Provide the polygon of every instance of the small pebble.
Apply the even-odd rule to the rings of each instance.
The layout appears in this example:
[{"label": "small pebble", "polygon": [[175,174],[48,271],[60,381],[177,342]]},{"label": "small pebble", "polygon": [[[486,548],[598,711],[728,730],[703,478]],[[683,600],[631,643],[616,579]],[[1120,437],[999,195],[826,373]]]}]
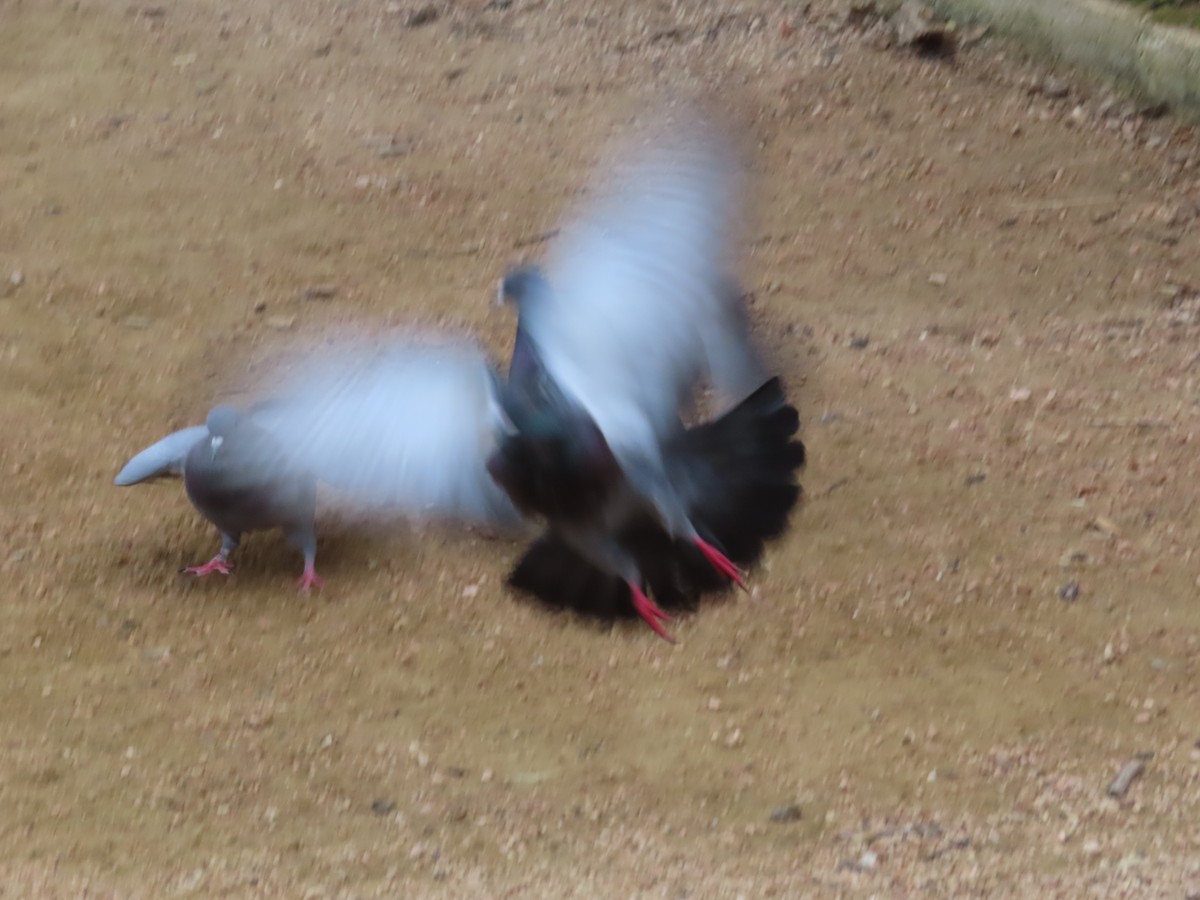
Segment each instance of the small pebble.
[{"label": "small pebble", "polygon": [[426,4],[410,12],[405,20],[405,25],[410,28],[415,28],[424,26],[432,23],[439,18],[440,13],[437,7],[432,4]]},{"label": "small pebble", "polygon": [[290,330],[295,324],[296,320],[296,316],[278,315],[267,316],[264,321],[267,326],[275,330],[282,331]]},{"label": "small pebble", "polygon": [[1058,78],[1054,76],[1048,76],[1043,82],[1041,86],[1042,93],[1046,96],[1051,98],[1058,99],[1065,98],[1069,92],[1069,83],[1064,79]]},{"label": "small pebble", "polygon": [[1061,586],[1059,590],[1059,595],[1061,599],[1067,602],[1072,602],[1078,598],[1080,591],[1079,583],[1075,581],[1071,581]]},{"label": "small pebble", "polygon": [[19,287],[24,283],[24,276],[22,270],[14,270],[9,277],[9,282],[14,288]]},{"label": "small pebble", "polygon": [[1144,753],[1136,756],[1122,767],[1120,771],[1108,787],[1106,792],[1109,797],[1119,800],[1124,798],[1135,780],[1141,776],[1145,770],[1147,762],[1152,758],[1153,753]]},{"label": "small pebble", "polygon": [[273,720],[273,716],[269,713],[251,713],[245,720],[246,726],[254,730],[260,730],[269,726]]},{"label": "small pebble", "polygon": [[371,810],[374,814],[382,816],[392,813],[396,808],[395,802],[381,798],[373,801],[371,805]]},{"label": "small pebble", "polygon": [[309,287],[302,291],[300,295],[300,299],[308,301],[333,299],[337,294],[338,288],[334,285],[326,284]]},{"label": "small pebble", "polygon": [[[407,156],[411,151],[410,145],[393,141],[389,141],[388,143],[377,146],[376,151],[378,157],[386,159]],[[454,70],[460,75],[467,70],[463,68],[459,70]]]},{"label": "small pebble", "polygon": [[1069,548],[1059,557],[1059,566],[1064,569],[1071,568],[1073,565],[1086,563],[1088,556],[1086,552],[1078,548]]},{"label": "small pebble", "polygon": [[948,279],[947,273],[938,272],[930,274],[928,279],[930,284],[937,286],[946,286]]},{"label": "small pebble", "polygon": [[770,812],[769,821],[779,824],[786,824],[802,820],[802,810],[797,804],[788,804],[777,807]]}]

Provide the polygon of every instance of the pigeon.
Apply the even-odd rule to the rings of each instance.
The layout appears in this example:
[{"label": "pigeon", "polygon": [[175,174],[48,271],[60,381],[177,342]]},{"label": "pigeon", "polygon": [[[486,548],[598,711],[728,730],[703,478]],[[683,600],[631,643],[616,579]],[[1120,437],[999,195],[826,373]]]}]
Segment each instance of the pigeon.
[{"label": "pigeon", "polygon": [[287,540],[304,554],[304,569],[298,585],[302,592],[323,585],[324,579],[315,572],[315,535],[316,479],[297,465],[277,439],[257,422],[253,409],[248,415],[229,405],[218,405],[209,412],[205,425],[186,428],[172,434],[138,454],[126,464],[114,481],[117,486],[129,486],[169,475],[182,476],[187,496],[201,515],[217,527],[221,535],[221,549],[209,562],[180,570],[191,575],[232,574],[231,555],[238,546],[243,533],[281,527]]},{"label": "pigeon", "polygon": [[[609,618],[637,614],[665,640],[670,609],[693,609],[702,595],[745,583],[742,568],[759,560],[766,542],[781,535],[801,493],[795,474],[806,462],[797,413],[755,346],[728,258],[737,177],[732,155],[713,130],[692,126],[646,145],[564,228],[544,265],[523,265],[501,278],[497,298],[517,308],[516,337],[505,377],[472,342],[394,339],[373,352],[366,341],[309,352],[285,374],[267,406],[272,420],[265,424],[303,467],[338,490],[342,510],[474,521],[497,525],[540,523],[546,530],[516,565],[507,583],[546,602]],[[721,413],[703,424],[685,425],[700,386],[708,387]]]}]

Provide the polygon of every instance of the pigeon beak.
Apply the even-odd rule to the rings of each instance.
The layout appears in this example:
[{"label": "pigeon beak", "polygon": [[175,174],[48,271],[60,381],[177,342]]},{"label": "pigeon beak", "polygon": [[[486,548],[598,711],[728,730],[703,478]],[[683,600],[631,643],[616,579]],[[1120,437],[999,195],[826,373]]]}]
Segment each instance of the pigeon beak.
[{"label": "pigeon beak", "polygon": [[211,451],[214,458],[218,449],[222,446],[224,439],[222,436],[213,436],[211,440]]},{"label": "pigeon beak", "polygon": [[506,294],[504,288],[504,279],[502,278],[498,280],[496,294],[494,300],[494,306],[499,307],[504,306],[506,302]]}]

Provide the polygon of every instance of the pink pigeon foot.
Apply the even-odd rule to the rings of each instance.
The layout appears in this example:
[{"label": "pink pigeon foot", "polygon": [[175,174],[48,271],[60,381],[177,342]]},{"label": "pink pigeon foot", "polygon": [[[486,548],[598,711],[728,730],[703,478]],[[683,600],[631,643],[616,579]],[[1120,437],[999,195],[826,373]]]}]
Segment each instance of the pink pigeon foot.
[{"label": "pink pigeon foot", "polygon": [[190,574],[201,577],[211,574],[215,572],[225,575],[230,575],[232,571],[232,565],[219,555],[203,565],[189,567],[179,570],[183,573]]},{"label": "pink pigeon foot", "polygon": [[721,552],[698,536],[695,540],[696,545],[714,568],[720,573],[724,575],[745,591],[746,585],[741,570]]},{"label": "pink pigeon foot", "polygon": [[661,609],[634,584],[629,582],[634,608],[654,632],[663,639],[671,643],[675,643],[674,639],[665,629],[661,623],[665,621],[670,621],[672,617]]},{"label": "pink pigeon foot", "polygon": [[313,587],[319,588],[323,587],[325,583],[325,579],[317,574],[313,565],[306,565],[303,573],[298,582],[298,588],[300,593],[305,594]]}]

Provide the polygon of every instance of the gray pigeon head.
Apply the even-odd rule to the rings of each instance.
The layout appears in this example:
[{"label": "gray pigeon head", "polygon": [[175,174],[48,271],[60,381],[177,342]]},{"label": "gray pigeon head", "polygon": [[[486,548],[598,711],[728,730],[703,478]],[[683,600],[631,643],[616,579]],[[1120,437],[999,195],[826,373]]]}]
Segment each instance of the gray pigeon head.
[{"label": "gray pigeon head", "polygon": [[532,298],[549,293],[550,286],[548,281],[538,266],[527,264],[510,269],[500,281],[497,296],[497,304],[502,305],[506,302],[511,302],[519,307]]},{"label": "gray pigeon head", "polygon": [[222,404],[211,409],[206,420],[206,427],[211,435],[223,438],[228,437],[238,424],[241,418],[241,412],[232,406]]}]

